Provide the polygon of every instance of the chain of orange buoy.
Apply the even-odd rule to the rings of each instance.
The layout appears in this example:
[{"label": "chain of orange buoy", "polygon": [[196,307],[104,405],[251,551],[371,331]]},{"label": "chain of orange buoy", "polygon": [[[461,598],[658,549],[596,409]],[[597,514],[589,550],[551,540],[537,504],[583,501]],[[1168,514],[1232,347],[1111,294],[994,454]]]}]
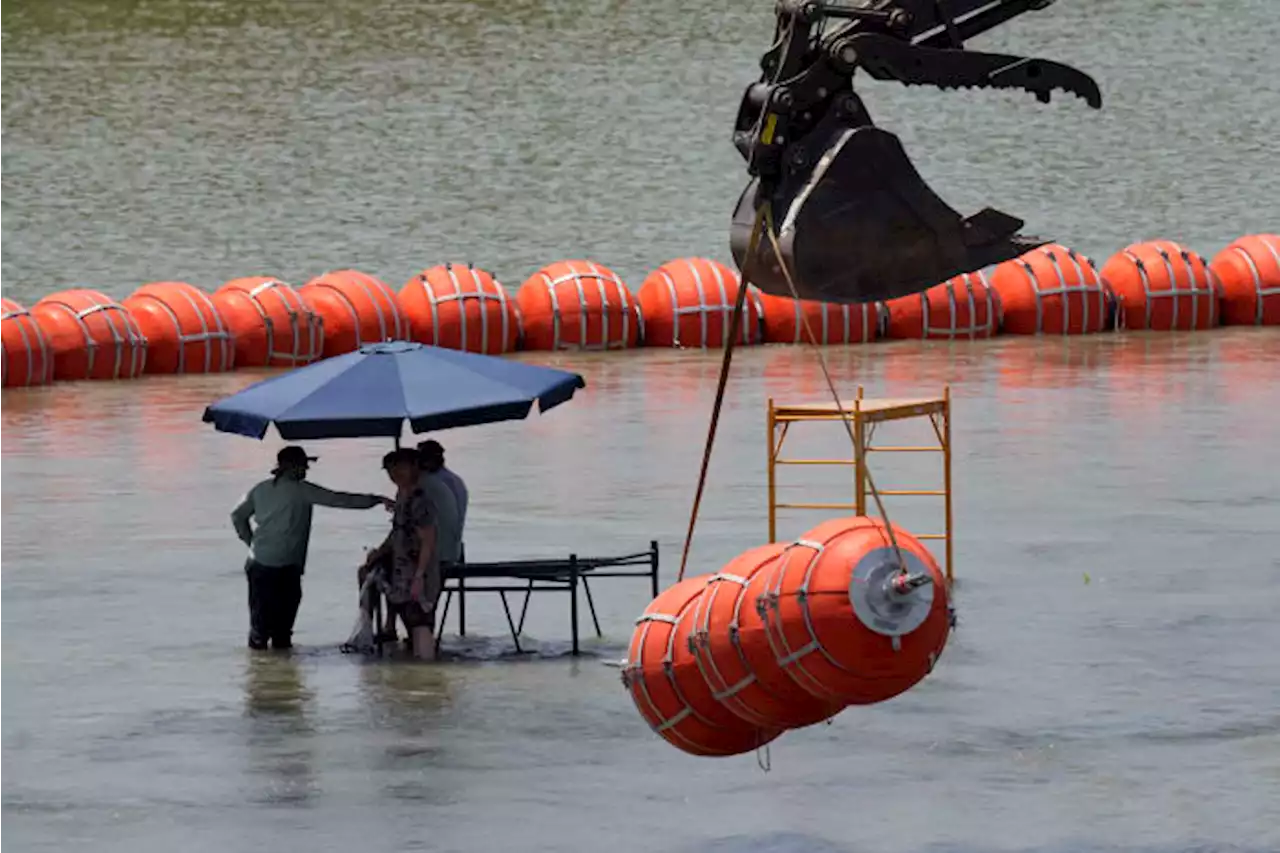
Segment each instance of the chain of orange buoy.
[{"label": "chain of orange buoy", "polygon": [[[828,721],[846,707],[884,702],[914,687],[933,670],[945,647],[952,627],[948,588],[937,561],[917,538],[880,520],[857,516],[824,521],[789,543],[763,545],[743,553],[714,574],[704,574],[678,581],[655,598],[637,621],[622,668],[622,683],[651,730],[690,756],[725,757],[756,751],[762,769],[769,769],[760,756],[783,732]],[[889,540],[891,531],[911,572],[904,576]]]},{"label": "chain of orange buoy", "polygon": [[[185,282],[152,282],[120,302],[99,291],[81,288],[49,293],[28,309],[5,297],[0,322],[4,387],[93,379],[126,380],[157,372],[201,373],[252,367],[295,367],[395,336],[408,336],[422,343],[497,355],[518,350],[620,350],[635,347],[718,348],[725,343],[726,319],[739,294],[740,275],[717,260],[691,257],[668,261],[650,273],[634,295],[617,274],[597,262],[566,260],[541,268],[510,296],[493,275],[470,264],[441,264],[417,274],[398,292],[372,275],[349,269],[329,271],[296,288],[269,276],[234,280],[207,294]],[[1125,330],[1176,331],[1237,325],[1280,327],[1280,235],[1259,233],[1241,236],[1210,259],[1168,239],[1135,243],[1112,255],[1102,266],[1070,247],[1050,243],[987,270],[957,276],[918,294],[853,306],[766,295],[749,284],[735,345],[810,341],[820,344],[869,343],[878,339],[973,339],[1004,335],[1076,335]]]}]

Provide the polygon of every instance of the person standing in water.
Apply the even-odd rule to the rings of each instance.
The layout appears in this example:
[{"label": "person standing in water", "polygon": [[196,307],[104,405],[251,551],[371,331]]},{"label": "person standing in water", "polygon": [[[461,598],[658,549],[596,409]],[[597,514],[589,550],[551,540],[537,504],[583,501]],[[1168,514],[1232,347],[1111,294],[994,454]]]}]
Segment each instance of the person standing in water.
[{"label": "person standing in water", "polygon": [[[423,455],[420,444],[417,456],[420,473],[420,485],[431,504],[431,514],[435,524],[437,557],[442,575],[446,576],[451,566],[460,562],[461,542],[461,524],[459,511],[454,494],[445,481],[430,469],[431,458]],[[393,607],[388,607],[388,615],[383,633],[377,638],[379,642],[395,642],[397,638],[396,628],[397,610]],[[411,628],[406,623],[405,627],[411,634]]]},{"label": "person standing in water", "polygon": [[381,545],[370,551],[357,576],[361,585],[367,573],[376,569],[382,572],[390,619],[399,618],[408,630],[414,657],[431,661],[435,656],[435,625],[436,605],[443,587],[435,506],[423,487],[418,452],[404,447],[384,456],[383,467],[398,489],[391,532]]},{"label": "person standing in water", "polygon": [[336,492],[305,480],[310,464],[318,459],[297,446],[288,446],[279,451],[271,477],[253,486],[231,513],[232,524],[238,536],[251,550],[245,568],[248,585],[248,602],[250,617],[249,648],[261,650],[270,646],[276,649],[291,649],[291,637],[302,594],[301,579],[305,568],[314,506],[354,509],[368,509],[381,504],[391,510],[395,502],[382,495]]}]

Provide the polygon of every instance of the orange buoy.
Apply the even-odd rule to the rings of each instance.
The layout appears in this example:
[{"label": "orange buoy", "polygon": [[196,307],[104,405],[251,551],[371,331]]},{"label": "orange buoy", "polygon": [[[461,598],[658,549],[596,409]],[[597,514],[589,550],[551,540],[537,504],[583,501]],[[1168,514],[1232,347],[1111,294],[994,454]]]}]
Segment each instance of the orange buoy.
[{"label": "orange buoy", "polygon": [[1280,325],[1280,234],[1257,234],[1240,237],[1215,256],[1209,266],[1218,279],[1221,300],[1221,322],[1225,325]]},{"label": "orange buoy", "polygon": [[762,619],[756,608],[757,596],[772,569],[788,546],[784,543],[772,543],[744,552],[711,577],[704,592],[698,597],[693,616],[693,652],[702,675],[717,700],[744,720],[762,729],[783,729],[804,727],[831,717],[843,708],[843,703],[826,701],[815,697],[797,686],[779,667],[771,650]]},{"label": "orange buoy", "polygon": [[53,381],[53,359],[48,340],[37,322],[27,310],[9,298],[0,298],[0,306],[3,312],[0,318],[0,335],[3,345],[3,387],[22,387],[46,384]]},{"label": "orange buoy", "polygon": [[942,652],[950,630],[947,583],[936,562],[921,542],[901,528],[893,527],[908,573],[903,574],[883,521],[857,516],[830,520],[811,529],[791,544],[770,570],[759,598],[768,637],[777,665],[801,687],[820,699],[848,704],[869,704],[890,699],[915,685],[927,675]]},{"label": "orange buoy", "polygon": [[[810,342],[823,345],[874,342],[879,332],[879,307],[876,303],[853,304],[840,304],[809,300],[799,300],[761,292],[757,294],[764,343],[799,343]],[[813,337],[806,330],[806,318]]]},{"label": "orange buoy", "polygon": [[1113,255],[1103,266],[1102,277],[1113,292],[1117,301],[1117,328],[1161,331],[1178,330],[1204,330],[1218,325],[1218,284],[1205,259],[1173,241],[1152,241],[1131,245]]},{"label": "orange buoy", "polygon": [[100,292],[88,289],[73,289],[48,295],[31,307],[30,312],[47,338],[53,355],[55,380],[114,379],[134,378],[144,373],[147,357],[147,340],[129,311]]},{"label": "orange buoy", "polygon": [[235,349],[234,364],[238,367],[256,367],[273,366],[294,367],[308,364],[320,358],[323,344],[323,327],[321,319],[291,285],[272,277],[244,277],[225,282],[211,297],[232,335]]},{"label": "orange buoy", "polygon": [[1109,290],[1091,259],[1060,244],[1048,244],[1031,250],[1019,257],[999,264],[991,276],[991,286],[997,292],[1001,333],[1027,335],[1050,334],[1084,334],[1104,331],[1111,326],[1112,302]]},{"label": "orange buoy", "polygon": [[228,371],[234,367],[234,343],[225,321],[213,302],[202,290],[186,282],[162,281],[142,285],[122,303],[131,314],[148,341],[148,353],[145,372],[155,374],[194,373],[211,373]]},{"label": "orange buoy", "polygon": [[995,295],[983,273],[979,271],[956,276],[923,292],[893,299],[883,303],[886,315],[885,336],[892,339],[921,339],[988,338],[996,334],[998,309]]},{"label": "orange buoy", "polygon": [[631,348],[637,345],[640,327],[639,310],[635,298],[614,272],[603,266],[586,260],[570,260],[550,264],[535,273],[521,285],[516,295],[523,331],[523,348],[533,350],[594,350]]},{"label": "orange buoy", "polygon": [[[643,338],[645,346],[672,346],[686,348],[706,348],[723,347],[730,324],[740,280],[737,272],[718,262],[700,258],[685,258],[667,262],[652,272],[645,280],[637,293],[643,325]],[[755,344],[760,342],[760,307],[750,293],[745,301],[738,344]]]},{"label": "orange buoy", "polygon": [[501,284],[489,273],[473,266],[447,263],[426,269],[405,284],[399,292],[399,303],[411,326],[414,340],[424,344],[486,354],[497,355],[515,351],[518,343],[520,322],[516,307]]},{"label": "orange buoy", "polygon": [[328,272],[309,281],[299,289],[299,293],[307,304],[322,318],[324,327],[323,357],[332,357],[352,352],[364,345],[389,340],[409,339],[411,332],[410,324],[400,309],[396,293],[385,283],[374,277],[358,271],[349,269]]},{"label": "orange buoy", "polygon": [[622,674],[623,682],[640,712],[652,729],[670,743],[688,753],[703,756],[728,756],[748,752],[775,739],[781,731],[761,729],[736,716],[717,701],[704,681],[689,645],[693,609],[712,576],[704,575],[681,581],[670,587],[651,602],[637,621]]}]

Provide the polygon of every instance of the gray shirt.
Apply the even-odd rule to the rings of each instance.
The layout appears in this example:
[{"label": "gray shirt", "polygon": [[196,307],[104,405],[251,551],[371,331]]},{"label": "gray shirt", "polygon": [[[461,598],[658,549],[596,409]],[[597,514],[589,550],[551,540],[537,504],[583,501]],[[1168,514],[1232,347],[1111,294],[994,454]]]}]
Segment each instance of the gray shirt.
[{"label": "gray shirt", "polygon": [[[251,558],[261,565],[273,567],[294,566],[305,568],[312,519],[312,509],[314,505],[353,509],[367,509],[378,505],[381,499],[378,495],[335,492],[308,481],[282,477],[262,480],[249,491],[231,513],[232,522],[239,537],[250,549]],[[256,529],[249,525],[250,518],[256,519]]]},{"label": "gray shirt", "polygon": [[444,481],[454,495],[458,509],[459,520],[458,525],[460,533],[464,528],[468,502],[468,492],[464,482],[461,477],[447,467],[442,466],[436,475]]},{"label": "gray shirt", "polygon": [[437,536],[439,559],[443,562],[458,562],[460,555],[462,529],[458,505],[453,493],[444,479],[437,475],[423,471],[420,478],[420,483],[433,507],[437,528]]}]

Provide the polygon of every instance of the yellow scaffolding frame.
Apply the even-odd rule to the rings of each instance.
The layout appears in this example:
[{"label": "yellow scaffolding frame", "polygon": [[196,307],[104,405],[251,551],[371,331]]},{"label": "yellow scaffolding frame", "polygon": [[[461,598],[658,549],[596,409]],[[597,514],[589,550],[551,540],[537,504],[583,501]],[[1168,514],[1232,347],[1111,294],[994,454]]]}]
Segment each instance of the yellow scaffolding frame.
[{"label": "yellow scaffolding frame", "polygon": [[[860,385],[852,405],[845,403],[841,411],[834,402],[822,404],[777,405],[771,396],[768,400],[767,416],[768,432],[768,523],[770,544],[776,541],[777,509],[813,510],[852,510],[858,515],[868,515],[868,454],[874,452],[940,452],[943,456],[943,488],[939,490],[927,489],[877,489],[881,497],[942,497],[944,501],[945,533],[912,533],[919,540],[943,540],[945,550],[945,572],[948,582],[953,580],[952,470],[951,461],[951,392],[948,384],[940,398],[904,399],[866,399]],[[776,469],[778,465],[854,465],[854,503],[778,503]],[[791,459],[780,457],[790,424],[810,421],[850,422],[854,437],[853,459]],[[937,445],[909,446],[871,445],[876,424],[921,417],[928,417],[938,440]]]}]

